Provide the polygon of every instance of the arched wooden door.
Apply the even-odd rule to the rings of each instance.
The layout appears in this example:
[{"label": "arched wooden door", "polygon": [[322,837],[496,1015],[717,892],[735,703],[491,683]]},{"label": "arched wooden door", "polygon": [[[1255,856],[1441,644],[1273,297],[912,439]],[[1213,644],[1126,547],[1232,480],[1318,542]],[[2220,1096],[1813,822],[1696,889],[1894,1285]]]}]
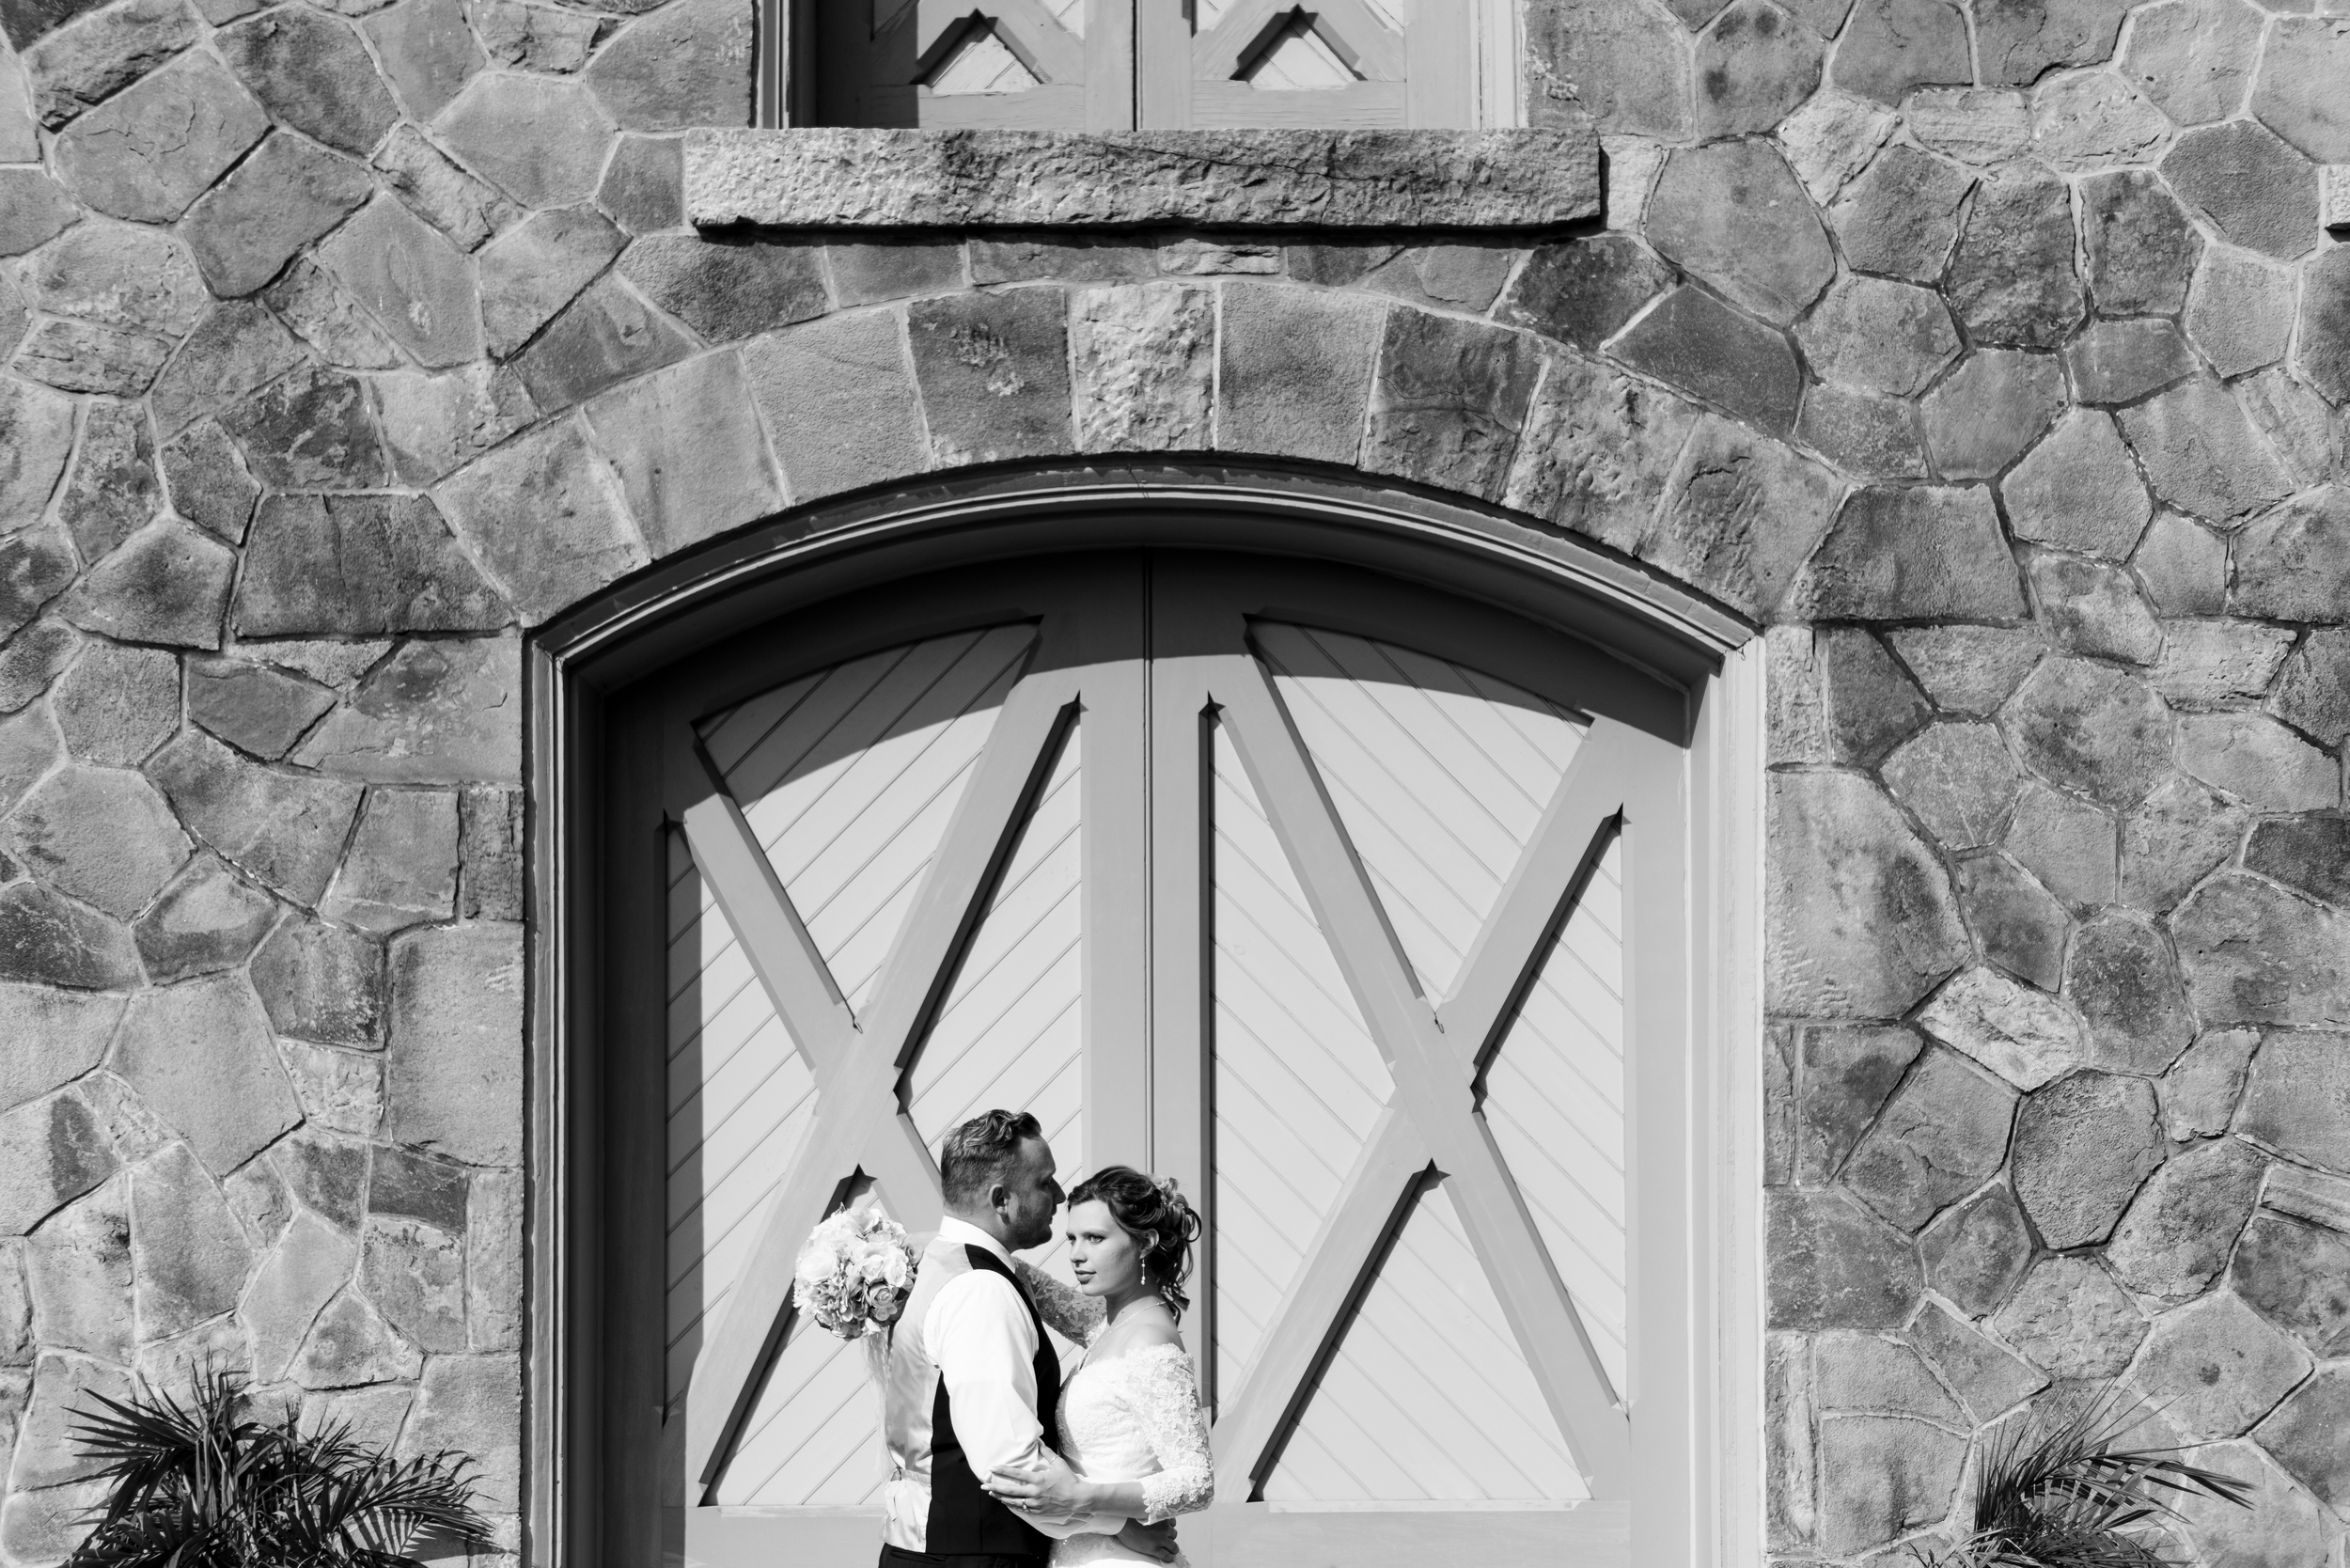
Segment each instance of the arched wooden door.
[{"label": "arched wooden door", "polygon": [[615,721],[609,938],[614,1024],[636,1078],[612,1085],[615,1157],[633,1160],[612,1308],[635,1335],[604,1476],[660,1513],[666,1555],[695,1564],[869,1562],[885,1460],[861,1356],[788,1310],[796,1245],[836,1205],[877,1201],[918,1230],[938,1215],[933,1148],[954,1122],[996,1104],[1036,1110],[1068,1176],[1115,1160],[1178,1176],[1210,1223],[1186,1335],[1214,1403],[1219,1503],[1183,1528],[1195,1564],[1672,1562],[1683,1529],[1660,1520],[1650,1550],[1637,1500],[1687,1469],[1685,1295],[1687,694],[1553,628],[1368,572],[1270,557],[1140,551],[1025,561],[904,584],[768,628],[644,691]]}]

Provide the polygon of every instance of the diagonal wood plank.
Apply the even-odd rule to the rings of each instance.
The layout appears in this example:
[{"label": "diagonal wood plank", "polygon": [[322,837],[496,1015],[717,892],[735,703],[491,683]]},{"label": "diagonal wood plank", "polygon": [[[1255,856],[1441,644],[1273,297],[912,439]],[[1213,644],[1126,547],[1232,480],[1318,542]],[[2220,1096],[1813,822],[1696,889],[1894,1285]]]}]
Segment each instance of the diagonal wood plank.
[{"label": "diagonal wood plank", "polygon": [[1366,1275],[1431,1157],[1428,1145],[1414,1119],[1391,1106],[1382,1114],[1308,1249],[1294,1284],[1266,1329],[1238,1391],[1221,1406],[1212,1435],[1221,1497],[1250,1498],[1277,1456],[1277,1442],[1299,1412],[1319,1365],[1326,1358],[1368,1280]]},{"label": "diagonal wood plank", "polygon": [[1266,35],[1285,23],[1295,8],[1294,0],[1240,0],[1210,29],[1200,34],[1193,46],[1193,65],[1197,74],[1214,81],[1231,81]]},{"label": "diagonal wood plank", "polygon": [[1437,1008],[1437,1019],[1447,1037],[1482,1057],[1549,952],[1549,937],[1564,914],[1564,902],[1605,841],[1624,804],[1632,774],[1631,745],[1638,737],[1617,721],[1600,717],[1579,749],[1465,962],[1453,993]]},{"label": "diagonal wood plank", "polygon": [[884,964],[879,1004],[857,1043],[820,1088],[820,1115],[798,1148],[697,1367],[688,1408],[688,1473],[706,1485],[723,1464],[728,1440],[748,1411],[788,1307],[798,1247],[857,1168],[870,1169],[894,1189],[915,1189],[895,1093],[899,1072],[916,1032],[951,980],[950,959],[980,913],[992,877],[1017,836],[1023,817],[1050,765],[1075,695],[1073,678],[1059,673],[1026,679],[1011,691],[915,903]]},{"label": "diagonal wood plank", "polygon": [[999,37],[1037,76],[1049,83],[1075,84],[1085,80],[1085,46],[1038,0],[989,0],[988,8]]},{"label": "diagonal wood plank", "polygon": [[1366,1021],[1396,1075],[1397,1105],[1417,1123],[1442,1169],[1463,1181],[1462,1217],[1547,1400],[1596,1496],[1619,1497],[1629,1483],[1630,1428],[1558,1285],[1540,1236],[1473,1110],[1473,1074],[1479,1040],[1448,1039],[1412,978],[1408,964],[1262,667],[1251,657],[1220,658],[1211,684],[1262,802],[1279,832]]},{"label": "diagonal wood plank", "polygon": [[1361,0],[1320,0],[1309,8],[1315,30],[1348,67],[1369,81],[1403,81],[1407,71],[1404,39],[1383,24]]},{"label": "diagonal wood plank", "polygon": [[695,861],[791,1036],[821,1085],[830,1077],[854,1051],[858,1033],[854,1019],[737,802],[713,782],[712,792],[687,808],[682,823]]},{"label": "diagonal wood plank", "polygon": [[[712,794],[687,808],[683,825],[696,860],[789,1035],[805,1057],[822,1095],[857,1049],[863,1037],[791,901],[733,797],[714,789]],[[924,1193],[935,1193],[935,1170],[917,1136],[909,1152],[901,1142],[876,1138],[870,1171],[889,1189],[894,1200],[917,1213],[925,1207]]]}]

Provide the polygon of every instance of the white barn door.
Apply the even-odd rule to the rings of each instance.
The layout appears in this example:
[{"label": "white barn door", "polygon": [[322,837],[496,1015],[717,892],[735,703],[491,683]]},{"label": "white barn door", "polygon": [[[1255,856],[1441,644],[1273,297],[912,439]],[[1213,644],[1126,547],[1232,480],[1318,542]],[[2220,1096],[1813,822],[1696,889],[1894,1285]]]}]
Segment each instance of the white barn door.
[{"label": "white barn door", "polygon": [[1073,559],[893,592],[901,634],[859,612],[801,628],[673,701],[665,723],[665,1248],[661,1410],[669,1554],[685,1563],[869,1562],[886,1464],[862,1353],[793,1318],[787,1296],[797,1241],[836,1206],[877,1202],[918,1231],[936,1222],[935,1145],[954,1122],[998,1104],[1037,1112],[1068,1178],[1116,1160],[1179,1176],[1210,1221],[1186,1335],[1214,1405],[1218,1505],[1182,1529],[1198,1568],[1348,1562],[1669,1563],[1673,1526],[1643,1530],[1638,1475],[1686,1469],[1676,1397],[1689,1357],[1679,1253],[1685,1053],[1684,695],[1556,632],[1367,573],[1167,551]]}]

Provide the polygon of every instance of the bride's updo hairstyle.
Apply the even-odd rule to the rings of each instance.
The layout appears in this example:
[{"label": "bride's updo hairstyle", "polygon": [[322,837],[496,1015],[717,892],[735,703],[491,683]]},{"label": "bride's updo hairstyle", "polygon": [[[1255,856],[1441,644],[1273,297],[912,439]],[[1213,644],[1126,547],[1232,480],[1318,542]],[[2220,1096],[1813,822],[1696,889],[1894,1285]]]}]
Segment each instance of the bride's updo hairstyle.
[{"label": "bride's updo hairstyle", "polygon": [[1192,1245],[1201,1231],[1201,1222],[1172,1179],[1157,1180],[1123,1165],[1105,1167],[1078,1184],[1066,1199],[1071,1207],[1085,1201],[1104,1202],[1116,1223],[1139,1243],[1144,1281],[1165,1298],[1179,1316],[1190,1304],[1182,1287],[1192,1269]]}]

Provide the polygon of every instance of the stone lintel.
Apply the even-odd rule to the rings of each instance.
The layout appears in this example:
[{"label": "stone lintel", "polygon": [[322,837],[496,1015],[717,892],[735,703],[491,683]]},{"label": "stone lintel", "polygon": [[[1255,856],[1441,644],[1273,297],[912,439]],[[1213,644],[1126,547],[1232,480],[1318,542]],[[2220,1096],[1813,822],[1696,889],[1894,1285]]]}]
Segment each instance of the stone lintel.
[{"label": "stone lintel", "polygon": [[685,185],[688,219],[697,226],[809,228],[1112,227],[1542,229],[1594,216],[1601,208],[1597,137],[1579,127],[1533,130],[1212,130],[1104,133],[827,129],[697,131],[686,139]]}]

